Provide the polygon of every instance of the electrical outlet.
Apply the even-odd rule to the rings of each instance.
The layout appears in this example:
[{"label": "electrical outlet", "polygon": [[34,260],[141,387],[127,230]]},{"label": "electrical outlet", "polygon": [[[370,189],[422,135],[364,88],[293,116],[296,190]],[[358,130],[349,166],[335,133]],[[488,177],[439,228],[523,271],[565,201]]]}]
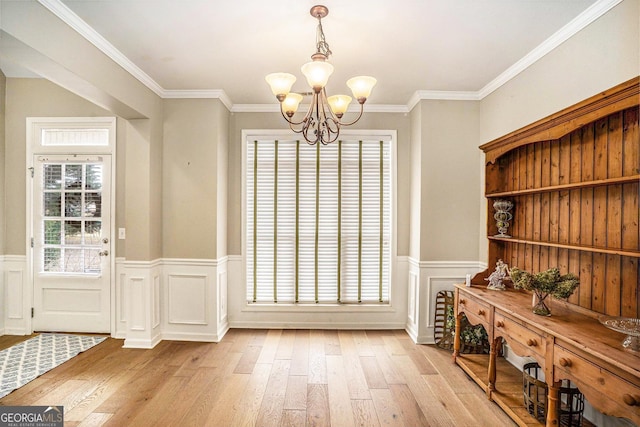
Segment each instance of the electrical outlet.
[{"label": "electrical outlet", "polygon": [[126,237],[126,235],[125,228],[119,228],[118,231],[118,238],[121,239],[125,239]]}]

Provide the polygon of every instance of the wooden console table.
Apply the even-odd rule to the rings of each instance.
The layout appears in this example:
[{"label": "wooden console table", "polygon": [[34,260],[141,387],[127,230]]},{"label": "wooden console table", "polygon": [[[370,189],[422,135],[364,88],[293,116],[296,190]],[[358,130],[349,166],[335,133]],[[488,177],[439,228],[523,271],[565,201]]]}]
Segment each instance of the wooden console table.
[{"label": "wooden console table", "polygon": [[[512,289],[495,291],[476,285],[470,287],[456,285],[455,303],[456,331],[460,331],[460,317],[463,312],[472,324],[482,324],[486,330],[491,344],[490,355],[474,355],[460,354],[460,335],[455,336],[453,360],[474,379],[486,392],[488,398],[494,401],[521,426],[530,426],[538,422],[524,408],[521,373],[498,355],[503,338],[515,354],[534,358],[543,369],[549,392],[546,426],[559,426],[556,411],[560,380],[569,379],[577,386],[592,406],[605,414],[629,419],[640,426],[640,353],[624,350],[621,345],[624,335],[610,330],[600,324],[596,313],[574,308],[569,304],[558,301],[551,302],[552,315],[548,317],[533,314],[531,308],[531,293]],[[519,372],[519,382],[513,380],[513,370]],[[510,369],[511,378],[507,373]]]}]

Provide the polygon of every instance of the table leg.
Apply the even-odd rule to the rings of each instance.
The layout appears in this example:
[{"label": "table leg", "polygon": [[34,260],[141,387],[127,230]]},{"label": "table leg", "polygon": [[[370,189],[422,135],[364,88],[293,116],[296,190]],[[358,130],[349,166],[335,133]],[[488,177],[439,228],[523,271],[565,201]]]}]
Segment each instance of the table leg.
[{"label": "table leg", "polygon": [[488,372],[488,376],[487,397],[491,400],[491,392],[495,391],[496,373],[497,354],[501,346],[501,337],[490,341],[489,363]]},{"label": "table leg", "polygon": [[455,326],[454,341],[454,349],[452,357],[455,364],[456,359],[460,354],[461,342],[460,338],[461,322],[461,314],[458,313],[458,304],[459,294],[457,289],[455,293],[454,306]]},{"label": "table leg", "polygon": [[557,408],[559,392],[560,384],[559,382],[553,382],[552,386],[548,384],[548,394],[547,396],[548,400],[546,426],[549,427],[557,427],[558,425]]}]

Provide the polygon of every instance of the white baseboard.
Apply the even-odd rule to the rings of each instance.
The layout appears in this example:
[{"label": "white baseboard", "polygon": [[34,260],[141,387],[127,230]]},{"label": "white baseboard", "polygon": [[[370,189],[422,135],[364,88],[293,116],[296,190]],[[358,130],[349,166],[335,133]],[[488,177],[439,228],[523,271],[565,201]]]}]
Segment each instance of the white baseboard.
[{"label": "white baseboard", "polygon": [[384,322],[377,323],[373,322],[362,323],[360,322],[317,322],[310,321],[294,322],[280,322],[276,321],[268,322],[256,322],[248,321],[244,322],[232,322],[230,325],[231,328],[246,329],[304,329],[327,330],[404,330],[405,324],[401,322],[396,323]]}]

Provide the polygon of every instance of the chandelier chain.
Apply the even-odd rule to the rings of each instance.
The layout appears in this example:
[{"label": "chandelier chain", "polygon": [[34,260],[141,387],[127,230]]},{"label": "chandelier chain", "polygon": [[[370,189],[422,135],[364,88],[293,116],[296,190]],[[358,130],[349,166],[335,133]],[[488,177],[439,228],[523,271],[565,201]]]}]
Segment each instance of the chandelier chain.
[{"label": "chandelier chain", "polygon": [[328,59],[332,52],[330,49],[329,45],[326,41],[325,36],[322,25],[321,18],[322,17],[318,16],[318,23],[316,41],[317,48],[317,52],[322,54]]}]

